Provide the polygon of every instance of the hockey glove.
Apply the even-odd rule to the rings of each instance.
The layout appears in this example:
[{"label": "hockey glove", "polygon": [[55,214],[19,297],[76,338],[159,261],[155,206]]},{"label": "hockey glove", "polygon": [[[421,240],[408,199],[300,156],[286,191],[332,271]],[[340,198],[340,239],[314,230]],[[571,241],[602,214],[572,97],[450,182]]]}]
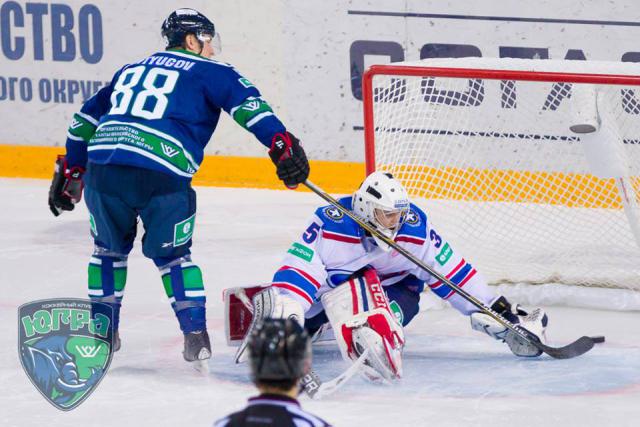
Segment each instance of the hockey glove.
[{"label": "hockey glove", "polygon": [[[545,332],[548,322],[548,318],[545,312],[538,308],[533,310],[527,311],[519,305],[511,305],[504,296],[501,296],[492,304],[491,309],[499,314],[513,324],[525,329],[532,340],[546,343],[546,336]],[[536,357],[541,355],[542,351],[536,346],[524,340],[520,336],[504,326],[488,315],[481,312],[475,312],[470,315],[472,329],[483,332],[499,341],[506,342],[513,353],[518,356],[523,357]]]},{"label": "hockey glove", "polygon": [[288,132],[282,133],[277,133],[272,139],[272,145],[269,151],[269,156],[277,168],[277,175],[285,184],[289,189],[294,189],[308,178],[310,170],[309,164],[305,153],[297,138],[292,134]]},{"label": "hockey glove", "polygon": [[65,156],[59,154],[56,160],[53,178],[49,191],[48,201],[51,212],[56,216],[60,215],[64,211],[71,211],[81,199],[83,186],[82,176],[86,169],[77,166],[69,169],[66,160]]}]

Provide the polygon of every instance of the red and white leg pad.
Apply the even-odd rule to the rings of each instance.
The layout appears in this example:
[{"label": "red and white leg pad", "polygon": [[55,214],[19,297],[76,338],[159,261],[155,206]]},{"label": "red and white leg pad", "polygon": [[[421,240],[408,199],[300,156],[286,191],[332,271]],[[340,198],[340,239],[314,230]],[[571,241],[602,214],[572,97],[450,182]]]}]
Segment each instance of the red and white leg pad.
[{"label": "red and white leg pad", "polygon": [[331,291],[323,295],[321,299],[327,315],[332,326],[341,352],[345,360],[356,361],[365,351],[369,349],[364,372],[369,379],[376,380],[384,379],[393,380],[402,377],[402,351],[405,341],[402,327],[390,310],[388,300],[383,290],[375,270],[369,268],[362,276],[348,280]]}]

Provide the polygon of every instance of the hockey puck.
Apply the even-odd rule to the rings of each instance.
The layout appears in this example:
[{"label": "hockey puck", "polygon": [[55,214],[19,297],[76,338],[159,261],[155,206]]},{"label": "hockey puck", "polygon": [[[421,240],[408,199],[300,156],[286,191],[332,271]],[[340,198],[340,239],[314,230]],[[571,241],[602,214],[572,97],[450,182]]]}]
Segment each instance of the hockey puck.
[{"label": "hockey puck", "polygon": [[595,343],[601,343],[605,342],[605,337],[603,336],[592,336],[594,337],[590,337],[593,341]]}]

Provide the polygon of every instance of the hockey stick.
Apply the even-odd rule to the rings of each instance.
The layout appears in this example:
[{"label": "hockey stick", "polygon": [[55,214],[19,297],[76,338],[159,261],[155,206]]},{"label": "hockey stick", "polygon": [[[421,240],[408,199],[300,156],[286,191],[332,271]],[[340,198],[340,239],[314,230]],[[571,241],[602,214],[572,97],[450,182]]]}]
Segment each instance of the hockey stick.
[{"label": "hockey stick", "polygon": [[408,251],[367,223],[348,209],[341,205],[338,201],[307,179],[303,184],[312,191],[339,210],[345,215],[349,217],[368,232],[374,235],[423,270],[427,272],[443,283],[477,308],[516,334],[518,338],[529,344],[533,345],[538,349],[556,359],[566,359],[579,356],[591,350],[596,343],[604,342],[604,337],[600,336],[594,337],[583,336],[570,344],[558,348],[548,346],[540,342],[539,338],[525,329],[513,324],[492,309],[486,306],[479,300],[427,265]]},{"label": "hockey stick", "polygon": [[312,370],[300,380],[303,390],[311,399],[318,400],[335,392],[340,388],[360,370],[364,365],[369,352],[367,348],[357,360],[352,363],[348,369],[330,381],[322,382],[316,372]]}]

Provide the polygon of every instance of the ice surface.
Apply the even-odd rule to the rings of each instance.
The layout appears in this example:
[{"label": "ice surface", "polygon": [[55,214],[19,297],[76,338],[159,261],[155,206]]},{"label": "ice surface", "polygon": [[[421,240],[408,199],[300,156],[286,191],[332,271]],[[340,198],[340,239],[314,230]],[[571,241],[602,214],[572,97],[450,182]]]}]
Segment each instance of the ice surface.
[{"label": "ice surface", "polygon": [[[0,426],[117,426],[126,425],[161,426],[208,426],[214,420],[240,408],[255,392],[248,378],[247,367],[232,364],[233,349],[225,346],[221,289],[269,281],[283,253],[320,200],[313,194],[283,191],[198,188],[198,212],[192,258],[203,270],[208,299],[208,319],[214,352],[208,377],[197,374],[181,357],[182,338],[153,263],[142,256],[138,241],[130,258],[128,280],[121,322],[122,350],[115,355],[108,374],[87,401],[69,413],[60,412],[44,400],[28,380],[17,357],[17,306],[33,300],[56,297],[86,297],[86,267],[92,248],[85,206],[54,219],[46,205],[47,181],[0,179],[2,238],[0,254]],[[357,377],[322,402],[301,398],[303,407],[339,426],[606,426],[640,426],[640,312],[620,312],[558,307],[547,307],[550,320],[548,335],[552,344],[563,345],[583,335],[606,335],[608,341],[582,357],[560,361],[546,357],[530,360],[514,358],[507,347],[471,330],[467,319],[449,309],[422,312],[406,329],[407,345],[404,360],[405,379],[394,386],[375,386]],[[314,349],[315,369],[323,378],[330,379],[347,367],[331,342]]]}]

